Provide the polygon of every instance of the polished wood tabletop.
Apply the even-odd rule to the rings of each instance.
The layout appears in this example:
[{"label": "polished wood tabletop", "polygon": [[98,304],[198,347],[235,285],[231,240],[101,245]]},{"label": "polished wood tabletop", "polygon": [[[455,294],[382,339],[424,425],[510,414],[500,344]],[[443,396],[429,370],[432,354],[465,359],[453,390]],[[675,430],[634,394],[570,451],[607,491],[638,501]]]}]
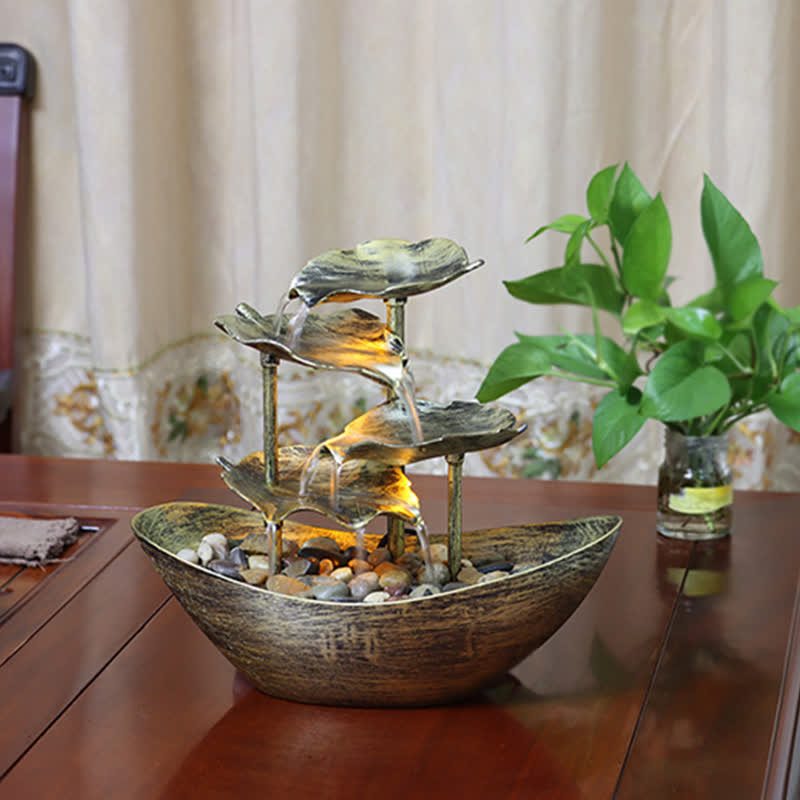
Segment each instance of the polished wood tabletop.
[{"label": "polished wood tabletop", "polygon": [[[495,685],[458,704],[422,709],[334,708],[294,703],[262,695],[219,654],[170,594],[130,532],[130,519],[138,508],[178,499],[236,503],[213,466],[0,456],[0,514],[73,515],[86,525],[85,538],[61,565],[36,574],[20,569],[0,573],[0,798],[358,797],[395,798],[748,798],[797,797],[795,748],[800,690],[797,589],[800,560],[800,494],[737,492],[732,537],[712,544],[678,543],[656,535],[654,488],[611,484],[468,478],[464,480],[464,526],[469,529],[613,513],[623,516],[623,527],[606,568],[582,605],[552,638]],[[446,478],[411,475],[430,529],[443,530],[446,523]]]}]

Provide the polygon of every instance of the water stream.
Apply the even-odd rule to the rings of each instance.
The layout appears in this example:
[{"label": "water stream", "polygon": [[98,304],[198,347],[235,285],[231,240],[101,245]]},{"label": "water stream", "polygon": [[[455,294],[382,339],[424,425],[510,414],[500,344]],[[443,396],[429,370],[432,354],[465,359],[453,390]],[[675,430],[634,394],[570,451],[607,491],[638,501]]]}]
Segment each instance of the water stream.
[{"label": "water stream", "polygon": [[426,566],[431,570],[433,563],[429,538],[426,523],[421,519],[417,526],[415,526],[415,530],[420,546],[424,560]]},{"label": "water stream", "polygon": [[423,432],[415,397],[415,386],[412,373],[404,368],[402,374],[401,380],[394,385],[395,393],[398,399],[404,408],[410,424],[412,440],[412,444],[420,444],[423,440]]},{"label": "water stream", "polygon": [[271,520],[267,520],[266,523],[267,545],[268,551],[268,563],[271,565],[276,563],[281,554],[275,551],[278,546],[277,538],[278,530],[278,524]]}]

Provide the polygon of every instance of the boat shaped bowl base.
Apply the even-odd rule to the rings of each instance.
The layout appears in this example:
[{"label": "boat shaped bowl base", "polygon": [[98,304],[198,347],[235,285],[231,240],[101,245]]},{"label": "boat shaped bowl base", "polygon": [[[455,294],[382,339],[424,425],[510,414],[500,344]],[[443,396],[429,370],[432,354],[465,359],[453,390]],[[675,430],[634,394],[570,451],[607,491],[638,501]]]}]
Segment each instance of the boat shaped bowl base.
[{"label": "boat shaped bowl base", "polygon": [[[616,515],[463,532],[461,544],[465,557],[475,559],[498,553],[516,565],[532,565],[504,578],[422,598],[399,600],[376,605],[315,600],[282,595],[229,578],[178,558],[175,554],[184,547],[196,548],[205,533],[222,532],[231,540],[265,530],[260,513],[221,505],[177,501],[139,511],[132,521],[133,531],[162,578],[196,624],[230,662],[264,693],[297,702],[342,706],[380,707],[433,705],[453,702],[493,683],[542,644],[563,625],[592,588],[612,551],[621,523]],[[312,536],[331,535],[345,546],[354,542],[352,534],[285,522],[282,537],[301,543]],[[431,541],[446,541],[446,536],[432,535]]]}]

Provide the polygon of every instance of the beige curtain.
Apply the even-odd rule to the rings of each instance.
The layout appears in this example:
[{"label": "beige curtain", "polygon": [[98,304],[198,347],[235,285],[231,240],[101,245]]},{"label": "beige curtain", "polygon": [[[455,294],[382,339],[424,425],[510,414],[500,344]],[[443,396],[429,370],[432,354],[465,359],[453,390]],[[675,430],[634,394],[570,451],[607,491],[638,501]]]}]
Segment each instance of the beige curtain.
[{"label": "beige curtain", "polygon": [[[21,448],[30,453],[208,460],[218,453],[236,457],[260,446],[258,357],[218,337],[211,321],[244,299],[266,313],[275,309],[293,274],[318,252],[372,238],[452,237],[485,267],[408,305],[408,338],[419,391],[432,399],[471,398],[489,362],[519,332],[542,333],[589,324],[577,309],[534,310],[508,297],[500,282],[559,262],[561,240],[523,241],[538,225],[568,211],[582,211],[585,182],[599,167],[628,160],[651,191],[662,190],[672,218],[677,299],[687,299],[711,280],[698,214],[702,174],[706,171],[749,219],[761,242],[769,276],[780,280],[779,300],[800,304],[800,279],[791,260],[799,245],[797,144],[800,9],[790,0],[84,0],[0,0],[5,39],[27,46],[38,60],[40,80],[33,115],[31,268],[18,313],[24,319]],[[505,454],[475,458],[472,472],[594,477],[589,442],[592,395],[581,386],[552,384],[523,390],[508,401],[536,434]],[[281,369],[281,436],[300,441],[337,427],[374,398],[362,381]],[[600,472],[604,479],[653,480],[653,433],[646,433],[626,458]],[[764,436],[788,446],[790,437],[761,425],[745,466],[762,474]],[[788,468],[769,485],[798,484],[798,469]]]}]

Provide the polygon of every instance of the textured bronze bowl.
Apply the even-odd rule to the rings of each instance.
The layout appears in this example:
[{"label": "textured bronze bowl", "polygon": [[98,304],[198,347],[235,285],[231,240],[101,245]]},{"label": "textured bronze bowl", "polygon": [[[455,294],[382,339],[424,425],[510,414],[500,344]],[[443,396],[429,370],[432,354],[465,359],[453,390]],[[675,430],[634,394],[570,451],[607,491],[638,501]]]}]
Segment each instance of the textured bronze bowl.
[{"label": "textured bronze bowl", "polygon": [[[611,516],[463,532],[463,552],[473,558],[499,553],[512,562],[539,565],[498,580],[432,596],[377,605],[349,604],[284,596],[216,574],[174,556],[183,547],[196,547],[204,534],[218,531],[233,539],[264,529],[261,514],[230,507],[197,503],[170,503],[146,509],[133,517],[132,529],[161,576],[198,626],[237,669],[267,694],[295,701],[344,706],[421,706],[451,702],[493,682],[547,640],[571,615],[595,583],[615,543],[622,519]],[[351,535],[286,522],[282,536],[300,541],[324,532],[346,545],[353,542]]]}]

